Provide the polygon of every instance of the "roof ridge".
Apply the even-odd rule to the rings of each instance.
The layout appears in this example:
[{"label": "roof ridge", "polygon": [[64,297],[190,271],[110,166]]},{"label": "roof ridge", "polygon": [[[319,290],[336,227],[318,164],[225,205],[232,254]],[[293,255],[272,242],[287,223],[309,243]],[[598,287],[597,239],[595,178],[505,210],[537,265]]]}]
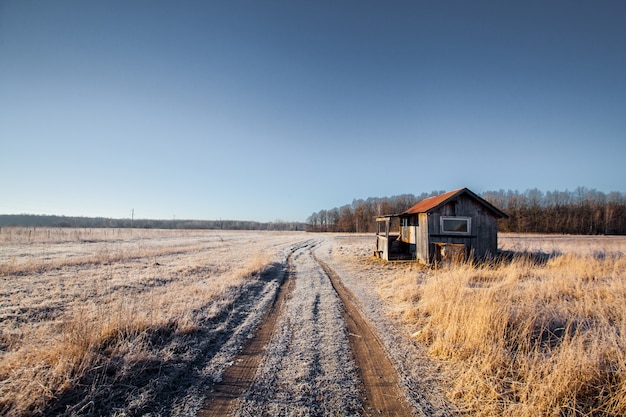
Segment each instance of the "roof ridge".
[{"label": "roof ridge", "polygon": [[450,199],[462,193],[467,192],[472,197],[476,199],[491,210],[498,216],[504,217],[508,217],[506,214],[481,197],[474,193],[466,187],[457,189],[439,195],[428,197],[420,201],[401,214],[414,214],[427,212],[443,204]]}]

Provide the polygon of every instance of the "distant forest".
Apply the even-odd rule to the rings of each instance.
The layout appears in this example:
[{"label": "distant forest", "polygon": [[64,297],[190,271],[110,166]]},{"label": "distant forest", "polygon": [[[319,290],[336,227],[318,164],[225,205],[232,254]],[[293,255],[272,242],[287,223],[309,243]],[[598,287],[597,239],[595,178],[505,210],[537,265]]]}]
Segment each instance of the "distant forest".
[{"label": "distant forest", "polygon": [[298,222],[264,222],[229,220],[167,220],[131,219],[119,219],[96,217],[74,217],[50,215],[37,215],[21,214],[19,215],[0,215],[0,226],[52,227],[100,228],[130,228],[175,229],[200,229],[223,230],[258,230],[291,231],[305,230],[305,224]]},{"label": "distant forest", "polygon": [[[626,194],[618,192],[605,193],[579,186],[575,191],[553,191],[543,192],[535,188],[522,192],[509,190],[487,191],[480,196],[509,215],[509,219],[498,220],[498,230],[502,232],[582,234],[588,235],[609,234],[626,234]],[[434,191],[430,193],[423,193],[418,196],[407,194],[392,197],[360,199],[344,206],[314,213],[307,219],[307,231],[364,232],[375,232],[375,216],[387,214],[399,214],[425,198],[443,193],[446,191]]]},{"label": "distant forest", "polygon": [[[200,229],[221,230],[254,230],[336,232],[375,232],[375,217],[384,214],[399,214],[425,198],[441,194],[446,191],[434,191],[418,195],[406,194],[391,197],[359,199],[338,208],[324,209],[312,214],[305,223],[297,222],[263,222],[232,220],[175,220],[123,219],[20,214],[16,215],[0,215],[0,226],[107,228]],[[605,193],[579,186],[575,191],[553,191],[543,192],[537,189],[532,189],[522,192],[509,190],[490,191],[480,194],[483,198],[508,214],[510,219],[498,220],[498,230],[503,232],[585,234],[589,235],[606,234],[626,234],[626,194],[619,192]]]}]

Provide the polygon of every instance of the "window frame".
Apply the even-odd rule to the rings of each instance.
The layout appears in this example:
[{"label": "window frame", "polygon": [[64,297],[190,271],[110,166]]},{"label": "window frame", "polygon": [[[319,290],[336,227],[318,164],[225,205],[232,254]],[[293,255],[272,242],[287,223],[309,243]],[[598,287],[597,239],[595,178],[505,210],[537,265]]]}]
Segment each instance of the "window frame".
[{"label": "window frame", "polygon": [[[467,216],[440,216],[440,234],[459,235],[471,235],[471,226],[472,221],[471,217]],[[455,231],[445,230],[444,225],[446,220],[462,220],[466,221],[467,227],[467,231]]]}]

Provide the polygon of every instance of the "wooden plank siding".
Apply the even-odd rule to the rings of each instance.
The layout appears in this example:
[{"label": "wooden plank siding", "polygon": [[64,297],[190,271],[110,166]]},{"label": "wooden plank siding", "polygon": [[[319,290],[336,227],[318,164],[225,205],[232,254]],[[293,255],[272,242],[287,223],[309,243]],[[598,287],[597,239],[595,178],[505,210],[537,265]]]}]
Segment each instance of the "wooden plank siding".
[{"label": "wooden plank siding", "polygon": [[[453,210],[452,204],[446,204],[439,210],[433,211],[428,217],[428,224],[430,231],[428,245],[429,253],[428,258],[430,262],[434,259],[435,243],[465,244],[469,256],[471,253],[474,257],[482,259],[497,252],[497,218],[474,200],[469,198],[462,194],[456,199]],[[469,217],[471,220],[470,231],[469,235],[454,235],[446,234],[440,229],[442,216],[456,216]]]},{"label": "wooden plank siding", "polygon": [[430,246],[429,237],[429,226],[428,228],[429,221],[427,213],[419,213],[417,216],[417,227],[416,234],[417,238],[416,259],[424,263],[430,263],[429,244]]},{"label": "wooden plank siding", "polygon": [[[424,263],[431,263],[436,258],[437,250],[441,251],[447,244],[464,245],[466,249],[466,255],[481,259],[497,254],[497,219],[507,215],[496,208],[467,189],[461,189],[424,200],[398,216],[405,219],[405,225],[401,231],[401,240],[409,245],[409,249],[415,259]],[[453,219],[459,221],[469,219],[469,229],[467,233],[441,230],[442,215],[459,219]]]}]

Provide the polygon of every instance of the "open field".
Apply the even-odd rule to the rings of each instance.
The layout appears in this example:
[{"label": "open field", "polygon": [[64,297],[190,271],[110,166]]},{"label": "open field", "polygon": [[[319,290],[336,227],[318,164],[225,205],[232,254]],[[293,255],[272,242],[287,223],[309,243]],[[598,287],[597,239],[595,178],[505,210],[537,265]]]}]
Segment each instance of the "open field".
[{"label": "open field", "polygon": [[343,276],[348,283],[356,276],[376,288],[387,313],[397,327],[427,349],[431,357],[444,360],[448,383],[447,393],[458,408],[458,412],[473,415],[504,415],[525,416],[548,415],[626,415],[626,237],[610,237],[511,235],[500,236],[500,246],[515,255],[490,264],[466,264],[433,269],[406,263],[385,264],[377,260],[364,260],[367,240],[345,239],[333,248],[335,257],[345,259]]},{"label": "open field", "polygon": [[197,389],[198,372],[208,380],[219,375],[245,335],[256,323],[266,305],[271,302],[280,272],[280,266],[291,246],[306,239],[304,234],[120,230],[10,230],[3,228],[0,243],[0,380],[0,415],[124,415],[149,413],[164,414],[181,413],[194,406],[179,402],[187,390]]},{"label": "open field", "polygon": [[[372,257],[373,235],[116,229],[53,229],[1,228],[0,239],[0,415],[178,415],[369,415],[388,406],[397,415],[439,415],[626,415],[626,301],[625,266],[626,238],[517,235],[501,235],[500,246],[512,256],[488,265],[462,265],[433,269],[409,263],[384,263]],[[212,411],[209,404],[241,360],[245,348],[273,314],[273,323],[257,349],[252,374],[222,411]],[[385,390],[396,390],[397,405],[366,401],[378,389],[362,374],[366,365],[354,342],[367,337],[381,347]],[[349,315],[362,316],[362,328],[351,326]]]}]

